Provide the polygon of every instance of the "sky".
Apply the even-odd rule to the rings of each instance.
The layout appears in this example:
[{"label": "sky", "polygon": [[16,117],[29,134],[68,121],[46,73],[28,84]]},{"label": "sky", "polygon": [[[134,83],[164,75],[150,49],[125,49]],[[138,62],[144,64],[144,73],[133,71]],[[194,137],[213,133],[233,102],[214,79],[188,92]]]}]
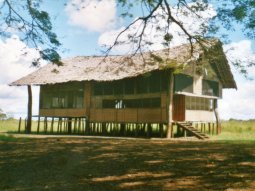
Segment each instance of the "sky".
[{"label": "sky", "polygon": [[[62,49],[61,54],[62,58],[78,56],[97,55],[101,54],[102,44],[110,45],[113,41],[115,36],[131,19],[126,20],[118,16],[122,10],[117,6],[115,0],[92,1],[90,0],[56,0],[54,1],[46,0],[41,8],[48,11],[52,19],[54,30],[57,34],[62,45]],[[0,108],[11,116],[17,117],[26,115],[27,99],[27,91],[26,87],[10,87],[8,84],[38,69],[30,66],[33,59],[39,56],[38,52],[34,49],[21,42],[19,38],[14,32],[10,38],[4,39],[0,39]],[[255,118],[255,109],[254,105],[255,99],[255,81],[246,79],[236,71],[235,67],[231,67],[238,89],[224,89],[223,94],[223,98],[219,102],[219,112],[222,119],[228,119],[232,118],[241,119],[248,119]],[[246,38],[242,35],[241,31],[238,30],[229,34],[231,41],[229,44],[224,44],[224,49],[229,61],[241,60],[244,63],[251,61],[255,64],[255,42]],[[200,21],[196,21],[189,16],[181,15],[185,25],[194,33],[200,30],[201,23],[205,23],[212,17],[217,14],[212,4],[205,13],[202,13],[204,19]],[[146,48],[151,50],[155,50],[163,48],[161,43],[158,43],[162,37],[153,27],[150,31],[144,31],[155,44]],[[171,25],[172,32],[174,39],[171,46],[175,46],[185,42],[177,26]],[[39,100],[39,87],[33,87],[33,115],[38,114]],[[128,53],[130,49],[130,44],[120,46],[113,50],[113,53],[118,54]],[[255,79],[255,68],[249,68],[249,77]],[[138,25],[128,31],[131,35]],[[83,9],[78,9],[74,5],[77,4]],[[121,40],[127,40],[127,36],[123,36]],[[162,21],[161,26],[167,24]],[[48,63],[42,62],[41,66]],[[134,13],[139,14],[139,11]]]}]

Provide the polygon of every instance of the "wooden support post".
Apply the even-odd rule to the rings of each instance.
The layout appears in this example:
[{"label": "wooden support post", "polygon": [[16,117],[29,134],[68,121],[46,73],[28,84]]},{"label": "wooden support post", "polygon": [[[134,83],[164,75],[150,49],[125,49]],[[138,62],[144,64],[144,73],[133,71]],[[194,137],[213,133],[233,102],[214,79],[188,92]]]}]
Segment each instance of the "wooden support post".
[{"label": "wooden support post", "polygon": [[121,123],[120,126],[120,135],[123,136],[125,132],[125,123]]},{"label": "wooden support post", "polygon": [[20,133],[21,125],[22,118],[20,116],[19,120],[18,131],[18,133]]},{"label": "wooden support post", "polygon": [[82,118],[82,133],[85,134],[86,130],[86,118]]},{"label": "wooden support post", "polygon": [[177,127],[176,133],[177,137],[180,137],[181,136],[181,132],[180,127],[178,124]]},{"label": "wooden support post", "polygon": [[152,133],[152,127],[151,123],[148,123],[147,126],[147,137],[151,137]]},{"label": "wooden support post", "polygon": [[44,132],[47,133],[48,124],[47,117],[45,117],[44,120]]},{"label": "wooden support post", "polygon": [[57,133],[61,132],[60,131],[60,118],[58,118]]},{"label": "wooden support post", "polygon": [[172,69],[170,72],[170,80],[169,93],[169,97],[168,114],[168,120],[167,133],[166,137],[168,138],[172,138],[174,136],[172,135],[173,129],[173,101],[174,85],[174,77]]},{"label": "wooden support post", "polygon": [[195,123],[195,128],[198,129],[198,123]]},{"label": "wooden support post", "polygon": [[81,118],[78,118],[78,134],[82,133],[81,132]]},{"label": "wooden support post", "polygon": [[214,110],[216,121],[217,134],[220,134],[221,132],[221,124],[219,115],[218,111],[217,100],[214,100]]},{"label": "wooden support post", "polygon": [[159,125],[159,132],[161,139],[163,136],[163,124],[161,122]]},{"label": "wooden support post", "polygon": [[139,136],[138,135],[138,124],[136,122],[134,129],[135,127],[135,137]]},{"label": "wooden support post", "polygon": [[67,121],[68,119],[67,124],[67,128],[68,134],[72,134],[72,118],[68,118]]},{"label": "wooden support post", "polygon": [[86,118],[85,125],[85,134],[87,134],[88,136],[89,132],[89,127],[90,123],[88,119],[89,118]]},{"label": "wooden support post", "polygon": [[187,137],[187,132],[188,131],[184,130],[184,137]]},{"label": "wooden support post", "polygon": [[107,134],[106,127],[106,123],[104,121],[102,124],[102,135],[106,135]]},{"label": "wooden support post", "polygon": [[52,117],[51,124],[51,133],[53,133],[54,123],[54,117]]},{"label": "wooden support post", "polygon": [[26,133],[29,133],[27,134],[31,133],[32,123],[32,92],[31,85],[26,86],[28,87],[28,100],[27,115],[27,120],[26,129]]},{"label": "wooden support post", "polygon": [[38,116],[38,121],[37,130],[37,134],[39,134],[40,130],[40,116]]},{"label": "wooden support post", "polygon": [[26,133],[27,122],[27,118],[26,117],[24,121],[25,127],[24,132]]}]

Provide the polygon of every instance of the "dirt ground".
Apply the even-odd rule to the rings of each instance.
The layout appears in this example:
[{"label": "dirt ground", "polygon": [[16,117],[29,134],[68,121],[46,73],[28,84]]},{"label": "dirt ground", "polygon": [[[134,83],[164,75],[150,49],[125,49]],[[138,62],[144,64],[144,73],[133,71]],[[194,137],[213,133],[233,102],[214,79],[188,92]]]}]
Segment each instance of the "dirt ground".
[{"label": "dirt ground", "polygon": [[175,141],[140,139],[116,139],[78,138],[54,138],[26,139],[20,138],[15,141],[0,141],[0,190],[57,190],[61,191],[68,190],[104,191],[125,190],[129,191],[188,190],[224,190],[229,191],[246,190],[255,190],[255,142],[208,142],[186,141]]}]

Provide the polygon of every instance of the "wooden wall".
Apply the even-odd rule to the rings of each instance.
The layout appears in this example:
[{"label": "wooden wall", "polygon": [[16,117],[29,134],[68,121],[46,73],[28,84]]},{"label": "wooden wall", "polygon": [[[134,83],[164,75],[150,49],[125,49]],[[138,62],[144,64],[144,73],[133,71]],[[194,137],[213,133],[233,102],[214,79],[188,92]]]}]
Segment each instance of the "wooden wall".
[{"label": "wooden wall", "polygon": [[176,121],[185,121],[185,96],[183,95],[174,95],[173,102],[173,120]]},{"label": "wooden wall", "polygon": [[[83,108],[66,108],[62,109],[58,108],[44,109],[40,108],[39,115],[43,116],[66,117],[82,117],[86,116],[92,122],[115,122],[122,123],[120,122],[141,123],[167,123],[167,92],[163,92],[143,94],[130,95],[114,96],[115,95],[107,96],[93,96],[93,82],[84,82],[84,101]],[[102,108],[102,100],[105,99],[132,99],[155,98],[161,98],[161,103],[160,107],[156,108],[125,108],[121,109],[109,108]]]},{"label": "wooden wall", "polygon": [[[90,121],[93,122],[116,122],[145,123],[167,123],[167,95],[166,91],[161,93],[152,93],[137,95],[125,95],[121,97],[117,96],[91,96],[91,100],[90,105],[91,103],[90,112]],[[119,109],[109,108],[102,108],[102,100],[105,99],[121,99],[154,98],[158,98],[158,96],[161,100],[161,104],[160,107],[156,108],[123,108]]]}]

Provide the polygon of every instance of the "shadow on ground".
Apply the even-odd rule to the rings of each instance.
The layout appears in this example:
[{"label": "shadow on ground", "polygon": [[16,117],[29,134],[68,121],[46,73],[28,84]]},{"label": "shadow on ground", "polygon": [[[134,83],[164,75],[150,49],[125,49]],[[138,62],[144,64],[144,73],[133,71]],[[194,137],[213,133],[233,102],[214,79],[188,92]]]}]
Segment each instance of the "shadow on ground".
[{"label": "shadow on ground", "polygon": [[232,191],[237,190],[255,190],[255,142],[241,142],[237,143],[231,142],[172,142],[160,140],[127,140],[109,139],[55,138],[49,138],[47,139],[30,139],[27,141],[20,140],[12,142],[0,142],[0,190],[70,190],[103,191],[122,190],[145,191],[151,190],[155,191],[160,190],[226,190]]}]

